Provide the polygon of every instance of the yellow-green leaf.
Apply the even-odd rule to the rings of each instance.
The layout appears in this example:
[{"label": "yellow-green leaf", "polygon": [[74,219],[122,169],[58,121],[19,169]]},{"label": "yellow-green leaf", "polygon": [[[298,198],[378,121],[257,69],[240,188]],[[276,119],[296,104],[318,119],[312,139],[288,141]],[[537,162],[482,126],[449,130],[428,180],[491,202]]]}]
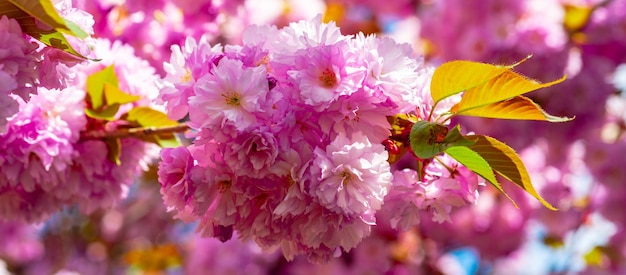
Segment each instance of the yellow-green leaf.
[{"label": "yellow-green leaf", "polygon": [[156,127],[171,126],[175,126],[179,124],[177,121],[169,119],[166,114],[160,111],[151,108],[146,106],[139,106],[130,110],[122,119],[131,122],[136,123],[142,127],[149,127],[153,126]]},{"label": "yellow-green leaf", "polygon": [[564,4],[563,7],[565,11],[565,15],[563,23],[567,31],[574,32],[581,30],[588,23],[592,13],[594,9],[592,6],[581,6],[569,4]]},{"label": "yellow-green leaf", "polygon": [[507,65],[503,66],[469,61],[460,60],[448,62],[443,64],[436,69],[431,80],[430,91],[435,105],[440,101],[448,97],[462,92],[482,84],[510,70],[514,67],[528,59],[530,56],[512,65]]},{"label": "yellow-green leaf", "polygon": [[86,83],[87,93],[88,99],[91,104],[91,108],[94,110],[98,110],[107,104],[104,94],[105,84],[106,83],[110,84],[117,87],[118,85],[118,79],[115,73],[113,65],[106,67],[103,69],[88,76]]},{"label": "yellow-green leaf", "polygon": [[[140,106],[132,109],[125,115],[121,118],[135,125],[148,128],[153,127],[157,128],[160,127],[175,126],[180,124],[176,121],[169,119],[165,113],[146,106]],[[155,133],[146,135],[140,137],[143,141],[154,143],[164,148],[171,148],[180,146],[180,142],[174,133],[165,133],[153,134]]]},{"label": "yellow-green leaf", "polygon": [[127,93],[122,91],[118,88],[117,84],[113,84],[106,82],[104,84],[104,96],[107,105],[120,104],[120,105],[137,101],[141,98],[141,96],[135,95],[131,95]]},{"label": "yellow-green leaf", "polygon": [[121,155],[121,142],[119,138],[107,138],[105,141],[108,150],[108,154],[107,156],[109,160],[119,166],[121,163],[120,157]]},{"label": "yellow-green leaf", "polygon": [[87,116],[97,119],[111,121],[115,120],[115,116],[117,113],[119,109],[120,105],[118,104],[115,104],[111,105],[107,105],[103,107],[96,110],[89,108],[85,108],[85,112]]},{"label": "yellow-green leaf", "polygon": [[161,134],[161,135],[154,136],[155,141],[154,142],[162,148],[173,148],[181,146],[180,142],[176,136],[172,134],[168,135],[165,135]]},{"label": "yellow-green leaf", "polygon": [[139,100],[141,97],[137,95],[131,95],[119,89],[118,79],[115,72],[114,66],[110,65],[99,71],[88,76],[87,81],[87,89],[88,99],[91,104],[91,108],[94,110],[99,111],[106,106],[111,106],[116,104],[120,105],[133,102]]},{"label": "yellow-green leaf", "polygon": [[[23,32],[38,40],[44,44],[64,51],[83,59],[88,59],[76,51],[67,40],[63,33],[81,38],[88,37],[87,33],[74,23],[61,17],[54,8],[50,0],[0,0],[0,16],[5,15],[16,20],[19,24]],[[49,28],[36,23],[36,19],[48,26]]]},{"label": "yellow-green leaf", "polygon": [[453,106],[450,111],[453,113],[462,113],[472,109],[509,99],[541,88],[548,87],[561,82],[565,80],[565,76],[560,79],[546,83],[540,83],[536,81],[509,70],[499,75],[480,85],[466,91],[463,95],[460,102]]},{"label": "yellow-green leaf", "polygon": [[463,165],[489,182],[493,186],[498,190],[511,201],[516,208],[519,208],[512,198],[503,190],[500,184],[497,180],[492,168],[489,164],[484,158],[474,151],[467,147],[463,146],[456,146],[454,147],[450,147],[445,150],[447,154]]},{"label": "yellow-green leaf", "polygon": [[545,207],[552,210],[556,210],[556,208],[542,198],[534,188],[531,182],[530,177],[519,155],[511,148],[507,145],[491,137],[479,135],[469,135],[465,138],[476,142],[474,144],[467,147],[476,152],[486,160],[494,171],[510,181],[514,183],[541,202]]},{"label": "yellow-green leaf", "polygon": [[0,0],[3,2],[8,2],[31,17],[36,19],[56,30],[61,32],[75,36],[79,38],[84,38],[89,35],[72,22],[61,17],[55,9],[51,0]]},{"label": "yellow-green leaf", "polygon": [[[85,56],[76,51],[70,44],[62,33],[55,31],[44,31],[37,29],[32,29],[28,28],[23,31],[28,34],[37,40],[48,46],[64,51],[79,58],[83,59],[90,59]],[[96,59],[91,59],[89,60],[96,61]]]},{"label": "yellow-green leaf", "polygon": [[122,104],[130,103],[140,99],[140,96],[132,95],[126,93],[120,90],[118,86],[119,82],[115,72],[114,66],[110,65],[88,76],[86,82],[87,96],[87,100],[90,104],[85,109],[86,114],[91,117],[110,121],[114,119],[117,112]]},{"label": "yellow-green leaf", "polygon": [[521,96],[517,96],[504,101],[494,103],[480,107],[465,110],[456,114],[460,115],[493,118],[519,120],[537,120],[555,122],[563,122],[572,120],[573,118],[553,116],[547,113],[537,104],[527,97]]}]

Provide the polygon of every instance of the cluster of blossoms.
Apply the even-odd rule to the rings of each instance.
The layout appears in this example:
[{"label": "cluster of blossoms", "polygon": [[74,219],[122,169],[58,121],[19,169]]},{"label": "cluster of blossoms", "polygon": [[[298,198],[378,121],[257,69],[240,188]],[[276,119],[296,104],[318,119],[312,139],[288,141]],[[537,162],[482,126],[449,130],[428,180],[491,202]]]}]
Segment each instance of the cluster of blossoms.
[{"label": "cluster of blossoms", "polygon": [[[159,92],[155,85],[143,85],[147,83],[155,83],[157,79],[155,72],[146,62],[134,56],[132,47],[100,39],[95,41],[94,51],[102,60],[97,63],[84,63],[73,66],[73,77],[64,79],[68,86],[58,89],[49,89],[38,86],[36,94],[31,95],[27,102],[16,96],[12,97],[19,105],[17,113],[7,118],[6,131],[0,135],[0,149],[3,153],[0,157],[0,218],[4,219],[34,222],[42,221],[54,213],[67,206],[77,205],[84,213],[89,213],[101,207],[109,207],[124,194],[136,175],[145,170],[150,161],[158,155],[158,147],[135,138],[121,138],[120,162],[128,165],[118,165],[109,158],[109,146],[105,140],[81,138],[82,133],[110,128],[114,126],[85,115],[87,77],[109,65],[116,64],[116,74],[119,75],[120,88],[132,95],[139,95],[141,100],[121,106],[118,116],[134,106],[151,105]],[[124,63],[115,63],[123,57]]]},{"label": "cluster of blossoms", "polygon": [[[16,99],[18,97],[27,102],[31,94],[36,94],[39,87],[50,89],[60,89],[66,86],[65,80],[73,77],[73,72],[70,68],[80,62],[80,59],[56,48],[46,46],[23,32],[19,24],[15,19],[2,15],[0,19],[0,83],[3,83],[0,87],[0,134],[6,131],[6,119],[18,112],[18,103]],[[70,0],[56,1],[55,7],[62,16],[71,20],[87,33],[93,33],[92,26],[94,22],[91,15],[81,10],[72,8]],[[69,38],[70,44],[81,54],[86,56],[90,54],[90,39],[82,40]]]},{"label": "cluster of blossoms", "polygon": [[3,84],[0,87],[0,106],[2,111],[0,111],[0,133],[5,131],[6,127],[6,118],[16,113],[18,109],[18,104],[13,100],[9,94],[15,94],[24,98],[27,98],[35,83],[37,76],[35,69],[36,57],[34,53],[37,47],[29,43],[25,38],[18,23],[14,19],[10,19],[3,15],[0,19],[0,40],[2,45],[2,55],[0,55],[0,80]]},{"label": "cluster of blossoms", "polygon": [[[623,171],[626,121],[624,67],[616,67],[626,61],[626,0],[557,0],[543,1],[483,0],[385,1],[342,0],[194,1],[97,1],[53,1],[60,14],[100,40],[69,41],[79,53],[103,61],[86,63],[63,51],[44,46],[23,33],[16,19],[0,17],[0,221],[0,231],[16,240],[0,245],[0,274],[4,260],[10,271],[54,274],[61,265],[65,270],[93,274],[119,273],[125,270],[163,271],[169,268],[149,259],[159,259],[179,265],[186,271],[305,274],[363,272],[434,273],[438,271],[457,273],[453,264],[465,248],[475,253],[465,271],[543,274],[553,272],[624,273],[626,266],[618,257],[626,253],[625,221],[621,208],[626,196]],[[427,86],[433,70],[407,46],[396,41],[415,42],[433,64],[460,58],[507,65],[533,53],[533,59],[515,68],[541,81],[568,75],[568,81],[532,95],[550,114],[576,116],[573,122],[555,124],[465,118],[458,120],[464,128],[500,139],[518,150],[537,190],[560,211],[549,211],[517,189],[504,187],[521,209],[491,188],[481,189],[478,177],[445,155],[418,168],[410,152],[395,163],[396,150],[388,144],[394,115],[409,113],[420,121],[428,117],[432,104]],[[157,153],[157,147],[135,138],[121,138],[120,166],[110,160],[111,144],[87,134],[126,126],[120,118],[135,105],[157,107],[155,101],[166,104],[167,113],[173,120],[186,120],[191,129],[191,145],[162,150],[158,176],[164,202],[182,220],[196,222],[189,225],[170,220],[155,192],[143,194],[133,182]],[[122,90],[142,99],[122,106],[111,123],[85,116],[87,77],[113,64]],[[321,24],[321,19],[288,23],[322,13],[324,22],[336,21],[343,33],[382,32],[397,39],[342,35],[334,24]],[[24,224],[42,221],[62,208],[76,204],[77,208],[51,217],[43,227]],[[223,240],[240,238],[224,243],[190,234],[196,224],[201,234]],[[273,253],[261,252],[279,246],[290,263]],[[124,204],[111,207],[128,190],[132,194]],[[252,27],[243,33],[242,27],[253,24],[274,24],[279,27]],[[457,99],[451,98],[437,106],[446,111]],[[155,70],[165,78],[155,87]],[[298,253],[326,265],[312,265]],[[55,254],[62,238],[63,256]],[[218,42],[242,45],[219,46]]]},{"label": "cluster of blossoms", "polygon": [[[188,115],[193,139],[192,145],[162,150],[158,172],[165,203],[178,212],[177,217],[186,220],[199,220],[202,234],[228,240],[236,229],[240,238],[254,240],[264,248],[280,246],[288,260],[299,254],[307,254],[312,261],[324,261],[354,247],[369,234],[379,211],[382,219],[394,220],[394,225],[406,228],[417,223],[419,210],[432,210],[437,220],[446,220],[451,207],[473,203],[476,197],[477,176],[463,171],[454,161],[447,159],[429,164],[424,178],[419,178],[415,170],[402,170],[389,164],[389,155],[382,142],[389,137],[391,125],[386,117],[411,112],[423,120],[432,107],[428,86],[433,70],[425,66],[408,45],[400,45],[390,39],[362,35],[344,36],[333,23],[325,24],[318,17],[310,21],[300,21],[283,28],[254,26],[243,32],[243,46],[212,46],[205,40],[188,39],[183,48],[173,47],[172,61],[164,67],[168,74],[163,81],[160,97],[166,104],[171,119],[180,119]],[[456,99],[452,98],[440,108],[448,107]]]},{"label": "cluster of blossoms", "polygon": [[[483,60],[519,58],[511,53],[524,55],[531,53],[537,56],[559,52],[567,43],[567,31],[563,26],[565,12],[560,0],[541,1],[535,0],[521,2],[508,0],[479,1],[440,0],[425,4],[421,7],[419,17],[422,21],[421,38],[426,40],[432,55],[443,60],[460,59]],[[475,11],[469,14],[466,10]]]},{"label": "cluster of blossoms", "polygon": [[74,6],[93,14],[97,23],[94,27],[94,36],[120,41],[134,48],[138,56],[147,60],[161,73],[163,62],[169,59],[171,45],[183,42],[186,37],[199,37],[203,35],[216,39],[222,35],[221,31],[228,18],[237,14],[244,1],[212,1],[208,0],[194,1],[149,0],[133,1],[96,1],[74,0]]}]

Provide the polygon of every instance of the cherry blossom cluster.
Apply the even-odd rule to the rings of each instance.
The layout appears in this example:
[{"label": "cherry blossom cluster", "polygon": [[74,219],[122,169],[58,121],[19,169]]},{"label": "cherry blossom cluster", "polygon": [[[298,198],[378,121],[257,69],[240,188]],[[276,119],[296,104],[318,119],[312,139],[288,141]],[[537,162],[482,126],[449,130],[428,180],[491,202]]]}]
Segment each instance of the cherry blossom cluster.
[{"label": "cherry blossom cluster", "polygon": [[[70,68],[79,62],[78,58],[56,48],[46,46],[23,32],[19,24],[15,19],[2,15],[0,19],[0,84],[0,130],[0,134],[6,131],[7,118],[17,113],[19,105],[14,96],[20,97],[24,101],[28,101],[30,94],[36,94],[39,86],[50,89],[59,89],[64,87],[67,79],[72,77],[73,73]],[[56,1],[55,7],[61,16],[72,20],[87,33],[93,33],[92,26],[94,24],[92,16],[84,11],[72,8],[70,0]],[[89,42],[76,39],[68,39],[78,52],[85,55],[89,55]]]},{"label": "cherry blossom cluster", "polygon": [[103,39],[94,40],[93,52],[103,59],[99,62],[86,62],[72,66],[72,76],[64,79],[65,87],[57,89],[36,88],[36,93],[30,95],[27,102],[14,94],[10,98],[19,104],[17,112],[7,118],[6,131],[0,135],[0,149],[3,153],[0,157],[0,219],[33,222],[43,221],[59,210],[76,205],[83,213],[90,213],[102,207],[110,207],[127,192],[128,186],[132,184],[135,176],[146,170],[148,165],[158,154],[158,146],[133,138],[121,138],[120,162],[128,165],[118,165],[110,160],[108,155],[110,149],[105,140],[92,139],[88,140],[81,138],[82,132],[105,129],[112,126],[87,116],[85,110],[87,77],[109,65],[115,64],[121,88],[131,94],[142,96],[139,101],[121,106],[119,111],[120,115],[134,106],[152,105],[158,93],[155,71],[143,60],[136,57],[131,47]]},{"label": "cherry blossom cluster", "polygon": [[426,168],[427,177],[420,179],[415,170],[400,170],[390,166],[386,149],[382,142],[389,137],[391,126],[387,117],[410,112],[423,117],[432,107],[428,85],[433,70],[425,66],[420,58],[413,55],[411,48],[388,39],[362,35],[344,36],[333,23],[325,24],[318,19],[297,22],[281,29],[271,26],[253,26],[243,33],[243,45],[212,46],[205,40],[188,39],[183,47],[174,46],[170,63],[164,64],[168,75],[163,79],[160,97],[166,104],[171,119],[181,119],[188,115],[193,141],[189,146],[162,150],[159,176],[165,203],[177,212],[180,219],[200,221],[199,230],[205,235],[227,240],[235,229],[240,238],[254,240],[265,248],[280,246],[288,260],[299,254],[307,254],[312,261],[324,261],[331,256],[355,247],[371,230],[376,223],[376,214],[387,205],[387,195],[392,196],[391,211],[382,211],[384,219],[393,219],[395,225],[407,228],[419,221],[416,217],[421,210],[432,210],[437,220],[445,220],[451,207],[472,203],[476,197],[477,177],[456,169],[453,160],[434,162]]},{"label": "cherry blossom cluster", "polygon": [[[8,241],[0,244],[0,272],[102,274],[131,272],[172,272],[172,266],[155,265],[155,259],[174,263],[186,273],[303,274],[390,273],[414,274],[451,273],[625,273],[626,238],[623,215],[626,102],[626,64],[625,38],[626,0],[560,0],[538,1],[490,0],[376,1],[366,0],[170,1],[68,1],[53,1],[59,13],[99,39],[68,40],[80,54],[103,61],[86,63],[60,50],[44,46],[23,33],[15,19],[0,17],[0,232]],[[446,156],[440,156],[418,168],[410,152],[396,162],[387,160],[398,151],[388,145],[392,116],[407,113],[426,120],[432,106],[427,85],[433,69],[400,40],[412,43],[431,65],[460,58],[507,65],[533,53],[533,58],[515,69],[542,81],[567,76],[567,81],[531,95],[551,114],[576,116],[575,121],[559,124],[467,118],[454,118],[465,129],[498,138],[519,151],[536,189],[560,211],[547,210],[519,189],[502,184],[521,209],[517,209],[492,187],[483,188],[478,177]],[[155,146],[133,138],[121,138],[121,166],[109,161],[110,145],[99,139],[85,139],[85,132],[114,130],[121,121],[105,122],[85,116],[86,77],[113,64],[121,90],[143,98],[120,108],[116,120],[132,107],[165,103],[169,117],[191,125],[188,146],[162,150],[157,185],[136,178],[158,152]],[[323,21],[334,20],[341,28],[315,20],[289,23],[323,13]],[[360,34],[345,36],[360,31],[393,37],[397,41]],[[291,262],[266,251],[278,246]],[[242,27],[253,24],[273,24],[277,27]],[[174,212],[180,220],[195,222],[188,224],[170,220]],[[437,105],[445,111],[456,99]],[[215,238],[203,238],[191,232],[197,226],[201,234]],[[155,86],[155,71],[165,77]],[[116,207],[112,204],[129,193],[128,198]],[[171,212],[166,213],[157,189]]]}]

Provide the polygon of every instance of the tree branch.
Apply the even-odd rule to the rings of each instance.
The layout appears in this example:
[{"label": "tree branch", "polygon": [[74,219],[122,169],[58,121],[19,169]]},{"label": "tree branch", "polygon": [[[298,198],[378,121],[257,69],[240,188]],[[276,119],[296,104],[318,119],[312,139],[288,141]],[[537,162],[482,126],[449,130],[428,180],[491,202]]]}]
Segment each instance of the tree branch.
[{"label": "tree branch", "polygon": [[152,127],[121,128],[113,131],[96,130],[81,132],[80,136],[80,140],[91,140],[95,139],[116,138],[120,138],[133,137],[137,138],[142,137],[153,135],[167,134],[171,134],[179,132],[184,132],[190,128],[185,124],[180,124],[174,126]]}]

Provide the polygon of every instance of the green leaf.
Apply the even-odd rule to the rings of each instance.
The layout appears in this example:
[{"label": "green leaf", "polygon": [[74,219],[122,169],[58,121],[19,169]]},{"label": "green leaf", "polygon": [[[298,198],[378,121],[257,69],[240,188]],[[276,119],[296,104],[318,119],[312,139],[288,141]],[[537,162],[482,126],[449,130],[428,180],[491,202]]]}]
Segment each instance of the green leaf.
[{"label": "green leaf", "polygon": [[445,150],[443,141],[448,133],[448,129],[443,125],[426,121],[418,121],[413,126],[409,138],[411,148],[417,157],[424,159],[431,158],[444,151]]},{"label": "green leaf", "polygon": [[534,188],[531,182],[530,177],[519,155],[511,148],[507,145],[491,137],[479,135],[468,135],[466,138],[475,142],[476,143],[468,147],[477,153],[486,160],[494,171],[510,181],[514,183],[541,202],[546,208],[553,210],[558,210],[542,198]]},{"label": "green leaf", "polygon": [[[81,38],[85,38],[89,35],[74,23],[61,17],[52,4],[51,0],[0,0],[0,16],[5,15],[16,20],[19,24],[23,32],[42,42],[44,44],[64,51],[83,59],[88,59],[76,51],[67,40],[63,33]],[[46,29],[41,23],[50,27]],[[42,22],[37,25],[36,20]]]},{"label": "green leaf", "polygon": [[495,175],[491,167],[487,161],[481,156],[476,152],[467,147],[461,146],[456,146],[445,149],[445,153],[446,153],[460,163],[466,167],[486,180],[510,200],[516,208],[519,208],[512,198],[503,190],[500,184],[497,180]]},{"label": "green leaf", "polygon": [[436,69],[431,80],[430,91],[435,105],[440,101],[448,97],[462,92],[482,84],[510,70],[531,57],[530,56],[512,65],[504,66],[468,61],[460,60],[448,62],[443,64]]},{"label": "green leaf", "polygon": [[121,142],[119,138],[106,138],[105,142],[107,146],[108,152],[107,156],[109,160],[119,166],[121,163],[120,157],[121,153]]},{"label": "green leaf", "polygon": [[540,83],[534,80],[525,77],[512,71],[507,71],[480,85],[467,90],[463,95],[460,102],[453,106],[450,111],[453,113],[463,113],[473,109],[509,99],[541,88],[548,87],[561,82],[565,80],[565,76],[560,79],[546,83]]},{"label": "green leaf", "polygon": [[459,125],[456,125],[451,131],[450,130],[442,142],[448,146],[448,147],[457,146],[468,146],[474,144],[474,142],[467,139],[461,134]]},{"label": "green leaf", "polygon": [[449,131],[447,127],[438,123],[433,123],[426,121],[418,121],[413,126],[409,137],[410,145],[416,156],[423,159],[431,158],[441,153],[448,148],[454,146],[467,146],[474,143],[460,134],[460,128],[458,125],[450,131]]},{"label": "green leaf", "polygon": [[553,116],[547,113],[537,104],[527,97],[521,96],[517,96],[504,101],[494,103],[480,107],[470,109],[457,113],[458,115],[473,116],[491,118],[522,120],[536,120],[554,122],[562,122],[571,121],[573,118]]}]

